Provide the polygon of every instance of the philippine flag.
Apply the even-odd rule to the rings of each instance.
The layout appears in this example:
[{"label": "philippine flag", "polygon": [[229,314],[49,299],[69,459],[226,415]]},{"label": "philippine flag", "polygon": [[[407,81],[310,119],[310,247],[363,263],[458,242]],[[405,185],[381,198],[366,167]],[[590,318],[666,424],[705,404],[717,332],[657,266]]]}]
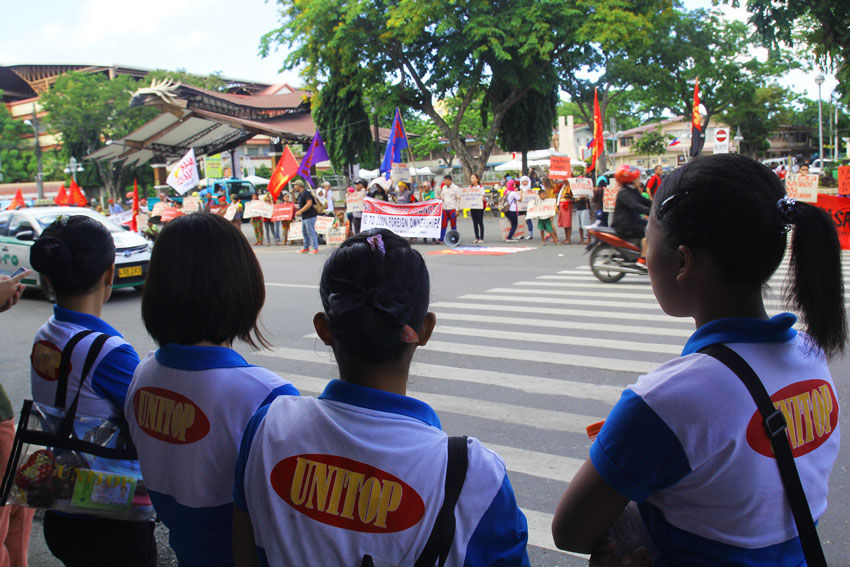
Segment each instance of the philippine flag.
[{"label": "philippine flag", "polygon": [[676,138],[674,138],[668,145],[668,147],[676,146],[680,144],[680,141],[678,137]]}]

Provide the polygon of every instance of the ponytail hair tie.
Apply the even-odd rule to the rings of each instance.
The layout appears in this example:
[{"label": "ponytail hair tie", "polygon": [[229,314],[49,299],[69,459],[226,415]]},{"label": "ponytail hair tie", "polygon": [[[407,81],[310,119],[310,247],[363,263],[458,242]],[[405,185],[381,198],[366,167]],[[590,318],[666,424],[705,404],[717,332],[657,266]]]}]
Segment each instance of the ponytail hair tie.
[{"label": "ponytail hair tie", "polygon": [[788,233],[797,221],[796,199],[785,196],[777,201],[777,210],[781,218],[784,225],[783,233]]}]

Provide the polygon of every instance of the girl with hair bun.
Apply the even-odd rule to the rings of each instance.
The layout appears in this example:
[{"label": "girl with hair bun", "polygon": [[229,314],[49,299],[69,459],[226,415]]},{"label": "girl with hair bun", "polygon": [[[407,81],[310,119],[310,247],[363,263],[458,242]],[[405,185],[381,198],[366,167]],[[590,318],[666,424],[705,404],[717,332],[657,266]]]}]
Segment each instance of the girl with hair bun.
[{"label": "girl with hair bun", "polygon": [[468,456],[468,469],[454,511],[456,526],[446,565],[528,565],[526,520],[518,507],[502,460],[473,438],[449,440],[430,406],[406,395],[410,363],[417,347],[426,345],[437,319],[429,310],[430,279],[422,256],[404,239],[386,230],[369,230],[346,240],[326,261],[319,286],[323,310],[314,316],[314,326],[321,340],[334,351],[340,379],[331,381],[318,398],[279,398],[258,410],[246,428],[237,464],[234,517],[234,552],[237,566],[259,565],[352,565],[412,565],[423,552],[444,499],[449,446]]},{"label": "girl with hair bun", "polygon": [[[803,565],[805,561],[797,528],[761,414],[743,381],[726,364],[703,351],[712,345],[725,345],[750,366],[787,422],[787,436],[814,522],[826,511],[829,476],[839,450],[839,405],[827,361],[844,350],[847,334],[840,247],[832,218],[818,207],[787,198],[781,181],[765,165],[734,153],[697,158],[664,178],[653,202],[647,228],[647,264],[654,294],[668,315],[694,318],[696,329],[678,359],[665,363],[626,389],[592,444],[589,458],[567,487],[553,521],[554,542],[563,549],[601,555],[613,552],[605,534],[629,501],[635,501],[657,552],[655,565]],[[798,317],[787,312],[769,318],[761,294],[784,256],[790,232],[791,242],[786,300],[800,315],[805,333],[793,329]]]},{"label": "girl with hair bun", "polygon": [[[111,295],[115,266],[115,245],[109,230],[94,219],[80,215],[60,217],[46,228],[30,250],[30,264],[51,284],[56,296],[54,315],[37,331],[31,355],[31,387],[34,401],[52,406],[56,395],[59,354],[74,336],[84,331],[93,331],[73,346],[67,392],[77,392],[84,362],[93,341],[105,333],[108,337],[80,394],[78,413],[107,418],[123,417],[124,401],[139,358],[132,346],[113,328],[100,318],[103,306]],[[44,536],[51,552],[67,566],[90,566],[121,565],[150,567],[156,565],[156,547],[153,535],[154,523],[121,521],[46,511],[44,518]],[[73,399],[73,395],[66,395],[65,408]]]}]

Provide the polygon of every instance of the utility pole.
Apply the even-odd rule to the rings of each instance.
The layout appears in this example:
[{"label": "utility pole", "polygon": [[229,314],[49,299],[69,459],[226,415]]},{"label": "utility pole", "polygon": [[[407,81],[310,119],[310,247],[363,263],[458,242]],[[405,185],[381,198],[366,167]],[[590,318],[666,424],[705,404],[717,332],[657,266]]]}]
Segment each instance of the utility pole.
[{"label": "utility pole", "polygon": [[35,137],[35,153],[37,161],[37,173],[36,177],[37,191],[37,195],[38,199],[44,199],[43,182],[42,161],[40,144],[38,122],[35,103],[33,104],[32,120],[25,120],[24,122],[30,125],[34,129]]}]

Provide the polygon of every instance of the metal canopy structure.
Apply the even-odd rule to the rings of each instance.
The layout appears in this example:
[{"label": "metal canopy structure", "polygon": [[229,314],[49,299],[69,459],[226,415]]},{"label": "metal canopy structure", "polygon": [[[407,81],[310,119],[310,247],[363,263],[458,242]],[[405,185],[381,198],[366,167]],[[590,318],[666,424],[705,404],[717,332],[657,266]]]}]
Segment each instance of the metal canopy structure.
[{"label": "metal canopy structure", "polygon": [[316,129],[310,111],[309,100],[310,92],[298,91],[286,94],[250,96],[221,93],[179,84],[174,84],[167,80],[138,90],[132,97],[131,106],[156,106],[163,112],[121,140],[108,142],[106,146],[89,155],[86,159],[110,162],[123,162],[127,166],[140,165],[153,159],[165,161],[181,157],[193,147],[197,156],[218,153],[236,148],[257,134],[299,143],[309,143]]}]

